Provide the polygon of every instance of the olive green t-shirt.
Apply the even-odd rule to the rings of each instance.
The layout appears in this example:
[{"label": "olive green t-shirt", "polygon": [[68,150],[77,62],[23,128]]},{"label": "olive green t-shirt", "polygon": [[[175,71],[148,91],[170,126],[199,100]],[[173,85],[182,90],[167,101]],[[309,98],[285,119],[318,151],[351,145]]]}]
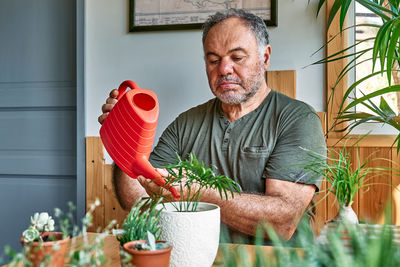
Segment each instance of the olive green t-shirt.
[{"label": "olive green t-shirt", "polygon": [[233,122],[229,122],[222,112],[220,100],[216,98],[180,114],[167,128],[163,133],[150,156],[150,161],[154,167],[161,167],[177,161],[177,154],[184,158],[193,151],[198,159],[208,166],[215,165],[217,174],[223,174],[231,178],[239,183],[244,193],[265,193],[265,178],[269,178],[315,185],[319,188],[321,181],[320,177],[314,177],[302,168],[306,162],[308,154],[303,148],[311,150],[322,155],[326,154],[325,142],[319,117],[311,107],[303,102],[288,97],[272,90],[258,108]]}]

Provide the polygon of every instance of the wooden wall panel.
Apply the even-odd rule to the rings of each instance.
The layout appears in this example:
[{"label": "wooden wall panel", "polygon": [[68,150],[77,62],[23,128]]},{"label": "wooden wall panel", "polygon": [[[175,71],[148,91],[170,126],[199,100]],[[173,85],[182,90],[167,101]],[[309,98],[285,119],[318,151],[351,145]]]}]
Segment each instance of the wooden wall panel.
[{"label": "wooden wall panel", "polygon": [[400,225],[400,156],[397,152],[397,148],[393,148],[391,149],[392,159],[392,189],[391,187],[392,194],[391,192],[392,198],[392,224],[396,225]]},{"label": "wooden wall panel", "polygon": [[[384,220],[384,211],[386,206],[391,200],[391,179],[390,174],[384,176],[377,172],[374,172],[367,176],[366,183],[371,185],[368,187],[362,188],[360,192],[360,199],[359,208],[360,210],[359,217],[361,221],[370,221],[383,224]],[[390,162],[382,160],[375,160],[371,161],[369,159],[378,159],[391,157],[391,148],[371,148],[369,147],[360,149],[360,161],[363,162],[368,159],[371,163],[367,166],[390,169],[391,165]]]},{"label": "wooden wall panel", "polygon": [[112,170],[113,168],[111,164],[107,164],[104,166],[105,174],[105,189],[104,187],[105,195],[105,203],[104,208],[105,212],[104,223],[105,225],[111,221],[112,220],[117,220],[117,228],[122,228],[122,224],[124,219],[128,213],[127,211],[123,210],[120,206],[118,201],[115,195],[112,183],[112,174],[113,174]]},{"label": "wooden wall panel", "polygon": [[95,231],[99,228],[104,228],[104,207],[105,203],[104,192],[105,177],[104,172],[104,159],[103,146],[100,137],[87,137],[86,140],[86,209],[87,211],[97,198],[100,202],[100,206],[96,208],[93,217],[93,226],[88,228],[88,231]]},{"label": "wooden wall panel", "polygon": [[296,71],[292,70],[280,70],[278,71],[267,71],[266,74],[266,78],[269,89],[270,88],[286,95],[293,98],[296,98]]},{"label": "wooden wall panel", "polygon": [[[341,60],[333,61],[326,64],[326,72],[327,76],[326,83],[327,108],[327,112],[328,130],[333,123],[334,123],[335,117],[339,110],[340,104],[347,86],[347,76],[336,86],[337,79],[340,73],[347,63],[347,60],[343,59]],[[326,47],[326,56],[334,54],[344,49],[347,43],[347,34],[339,35],[338,34],[340,31],[340,25],[339,16],[336,16],[327,30],[326,37],[327,40],[331,40],[335,36],[336,36],[333,40],[328,43]],[[330,18],[329,17],[329,13],[333,4],[336,0],[327,0],[326,13],[326,19]],[[329,138],[343,137],[344,132],[338,132],[330,131],[328,134]],[[338,57],[343,56],[341,53]],[[341,129],[336,127],[335,129]],[[347,23],[345,21],[345,26]]]}]

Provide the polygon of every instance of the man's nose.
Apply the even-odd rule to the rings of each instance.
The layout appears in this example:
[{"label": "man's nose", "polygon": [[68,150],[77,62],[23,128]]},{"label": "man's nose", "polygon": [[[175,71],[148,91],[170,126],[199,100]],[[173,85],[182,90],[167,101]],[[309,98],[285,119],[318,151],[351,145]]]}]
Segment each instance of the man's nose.
[{"label": "man's nose", "polygon": [[233,66],[232,61],[226,59],[222,59],[220,63],[219,70],[219,71],[221,75],[225,75],[232,74],[233,72]]}]

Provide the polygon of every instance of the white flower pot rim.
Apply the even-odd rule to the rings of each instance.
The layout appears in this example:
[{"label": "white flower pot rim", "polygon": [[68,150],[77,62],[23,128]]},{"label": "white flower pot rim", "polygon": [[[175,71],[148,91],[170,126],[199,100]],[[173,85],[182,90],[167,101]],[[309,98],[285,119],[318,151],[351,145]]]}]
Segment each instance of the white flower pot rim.
[{"label": "white flower pot rim", "polygon": [[180,203],[177,201],[175,202],[170,202],[158,204],[155,208],[157,210],[162,210],[161,212],[171,213],[188,214],[200,213],[209,212],[214,210],[218,210],[221,208],[217,205],[212,203],[204,202],[200,202],[198,203],[198,207],[207,208],[206,210],[202,210],[193,212],[192,211],[184,212],[177,211],[173,205],[170,203]]}]

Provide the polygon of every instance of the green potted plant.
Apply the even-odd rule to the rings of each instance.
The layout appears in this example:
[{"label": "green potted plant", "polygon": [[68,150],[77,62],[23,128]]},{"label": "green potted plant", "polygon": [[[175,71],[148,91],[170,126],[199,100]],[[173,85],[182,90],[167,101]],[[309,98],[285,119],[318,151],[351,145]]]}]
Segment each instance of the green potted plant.
[{"label": "green potted plant", "polygon": [[[221,199],[228,199],[229,194],[233,197],[233,191],[240,192],[241,190],[239,184],[224,175],[216,175],[213,169],[207,167],[197,159],[195,155],[191,152],[185,160],[179,157],[177,164],[171,164],[165,167],[169,175],[166,179],[167,184],[171,184],[187,194],[181,193],[180,201],[165,202],[161,203],[156,206],[156,210],[160,211],[161,239],[167,241],[172,244],[174,248],[171,254],[171,267],[177,266],[181,267],[190,266],[211,266],[215,258],[219,246],[220,226],[220,209],[217,205],[209,203],[201,202],[202,194],[205,189],[213,189],[218,190]],[[149,197],[155,200],[162,198],[162,192]]]},{"label": "green potted plant", "polygon": [[123,246],[123,249],[132,256],[131,262],[133,266],[140,267],[155,267],[153,266],[162,267],[169,267],[171,251],[173,247],[165,241],[156,240],[154,236],[151,232],[147,231],[147,235],[146,240],[138,240],[126,242]]},{"label": "green potted plant", "polygon": [[305,169],[325,178],[328,183],[326,191],[321,191],[320,193],[327,193],[324,198],[329,194],[333,194],[339,206],[339,210],[338,214],[332,221],[346,221],[354,224],[358,224],[358,218],[351,206],[353,204],[356,193],[363,187],[368,187],[373,185],[367,182],[373,176],[367,177],[369,175],[378,176],[376,175],[382,176],[386,173],[387,169],[378,167],[369,167],[368,165],[371,161],[379,159],[373,159],[371,154],[364,162],[360,162],[357,149],[357,161],[353,162],[350,151],[352,148],[356,149],[355,145],[362,139],[359,139],[353,146],[349,147],[344,146],[336,150],[334,149],[328,149],[327,156],[316,154],[312,151],[308,151],[310,156],[312,159],[309,164],[304,165]]},{"label": "green potted plant", "polygon": [[[356,60],[368,53],[373,54],[368,60],[372,60],[372,66],[371,73],[353,82],[344,93],[343,97],[340,101],[340,108],[335,123],[331,126],[331,130],[340,124],[347,123],[343,131],[348,130],[350,131],[360,124],[371,122],[389,124],[399,132],[395,141],[397,144],[397,153],[400,149],[400,118],[387,103],[382,95],[392,92],[400,92],[400,56],[399,36],[400,22],[400,3],[396,0],[379,1],[367,0],[353,0],[368,9],[379,18],[380,18],[383,24],[350,24],[349,27],[344,28],[344,23],[352,0],[335,0],[330,11],[328,19],[328,28],[336,16],[339,16],[341,34],[350,29],[365,27],[378,29],[376,34],[372,39],[374,43],[372,47],[364,49],[355,52],[351,52],[354,47],[361,47],[372,38],[365,38],[358,41],[354,44],[350,44],[345,48],[314,63],[315,64],[323,64],[345,58],[349,58],[349,63],[343,68],[338,76],[335,88],[347,73],[366,60],[358,63]],[[354,99],[351,103],[347,104],[347,100],[352,92],[364,82],[368,80],[386,74],[388,86],[380,88],[373,92]],[[363,105],[369,112],[362,112],[353,110],[354,107],[359,104]],[[317,14],[319,13],[326,0],[319,0]],[[381,96],[379,105],[374,104],[371,99],[378,96]],[[392,77],[394,77],[395,84],[392,84]],[[335,35],[329,42],[339,35]],[[376,67],[380,64],[380,68]]]},{"label": "green potted plant", "polygon": [[[5,253],[10,259],[8,267],[33,266],[62,266],[66,262],[70,267],[87,266],[97,266],[104,265],[106,261],[103,250],[104,240],[110,233],[115,224],[115,220],[111,221],[103,230],[93,238],[89,238],[86,228],[92,225],[93,211],[101,204],[97,199],[90,207],[82,220],[82,231],[75,223],[73,214],[77,208],[70,202],[68,203],[69,211],[65,213],[60,209],[56,208],[54,214],[58,221],[58,227],[61,232],[52,232],[55,227],[54,219],[46,213],[36,213],[31,219],[31,224],[28,229],[24,231],[22,239],[24,249],[20,252],[15,252],[7,246],[5,248]],[[59,240],[60,234],[66,238]],[[71,245],[64,246],[65,241]],[[79,244],[75,243],[80,240]]]},{"label": "green potted plant", "polygon": [[58,267],[64,265],[64,259],[70,239],[66,233],[58,232],[54,232],[54,219],[46,212],[39,213],[35,213],[31,218],[29,227],[22,233],[21,243],[25,248],[27,254],[27,258],[32,262],[33,266],[38,266],[39,263],[46,262],[50,265]]},{"label": "green potted plant", "polygon": [[123,223],[123,229],[115,231],[114,232],[123,250],[131,256],[127,258],[125,253],[121,252],[121,260],[123,264],[129,262],[138,267],[163,266],[168,267],[172,248],[172,245],[164,241],[159,240],[161,229],[159,224],[160,216],[160,211],[155,209],[155,205],[160,202],[156,202],[152,205],[148,205],[150,202],[140,198],[132,207],[130,212],[125,219]]}]

